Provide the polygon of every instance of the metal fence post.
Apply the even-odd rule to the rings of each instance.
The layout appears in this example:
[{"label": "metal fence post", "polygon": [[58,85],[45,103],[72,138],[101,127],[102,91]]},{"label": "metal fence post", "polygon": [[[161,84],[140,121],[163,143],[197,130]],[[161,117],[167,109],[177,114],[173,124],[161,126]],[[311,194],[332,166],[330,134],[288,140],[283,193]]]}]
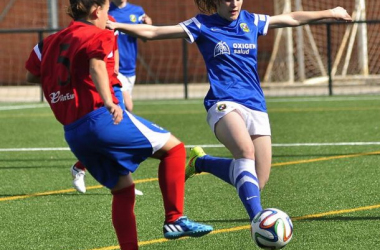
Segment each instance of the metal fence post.
[{"label": "metal fence post", "polygon": [[[40,90],[40,102],[44,102],[44,96],[42,86],[43,85],[39,84]],[[38,40],[40,43],[43,39],[43,31],[41,30],[39,31],[38,32]]]},{"label": "metal fence post", "polygon": [[184,89],[184,93],[185,99],[188,99],[188,47],[187,43],[184,38],[183,40],[182,38],[183,56],[183,75]]},{"label": "metal fence post", "polygon": [[328,80],[329,95],[332,96],[333,94],[333,89],[332,72],[332,67],[331,42],[331,24],[329,23],[326,24],[327,32],[327,58],[328,62],[327,63],[328,68],[328,72],[329,82]]}]

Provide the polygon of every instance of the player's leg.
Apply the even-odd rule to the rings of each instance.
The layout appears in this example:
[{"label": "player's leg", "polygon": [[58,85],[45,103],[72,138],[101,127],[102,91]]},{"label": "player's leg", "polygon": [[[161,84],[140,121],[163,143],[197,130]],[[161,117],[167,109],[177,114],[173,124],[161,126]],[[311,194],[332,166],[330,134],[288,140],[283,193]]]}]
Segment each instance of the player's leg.
[{"label": "player's leg", "polygon": [[[227,147],[235,159],[229,159],[207,156],[198,156],[194,163],[196,172],[208,172],[235,186],[238,192],[240,198],[252,220],[255,214],[262,210],[260,198],[259,183],[255,168],[255,149],[248,131],[246,123],[241,114],[239,105],[228,102],[223,102],[215,105],[209,110],[208,117],[209,124],[219,141]],[[187,169],[190,167],[188,163]]]},{"label": "player's leg", "polygon": [[[182,167],[185,163],[186,153],[185,148],[183,143],[178,140],[178,139],[171,135],[169,139],[162,148],[155,153],[152,157],[160,160],[158,172],[159,185],[162,193],[165,211],[165,222],[172,222],[176,220],[183,215],[184,199],[184,172]],[[177,190],[176,192],[172,192],[172,190]]]},{"label": "player's leg", "polygon": [[122,84],[121,93],[122,91],[123,99],[123,103],[125,104],[125,108],[130,112],[134,111],[133,110],[133,106],[132,93],[135,82],[136,76],[131,76],[127,77],[120,73],[118,74],[118,78]]},{"label": "player's leg", "polygon": [[[133,129],[132,125],[125,119],[117,126],[114,125],[107,109],[103,107],[93,111],[72,124],[65,126],[65,138],[75,156],[86,166],[89,173],[102,185],[110,189],[113,196],[112,207],[112,221],[122,250],[138,249],[136,222],[134,213],[135,195],[134,185],[130,172],[135,170],[140,162],[147,158],[143,156],[136,161],[130,160],[134,157],[139,156],[134,154],[136,148],[132,148],[131,144],[137,144],[140,139],[128,135],[120,137],[121,132]],[[148,150],[150,145],[145,143]]]},{"label": "player's leg", "polygon": [[251,221],[255,215],[262,210],[260,197],[259,182],[255,169],[255,149],[245,123],[241,115],[237,112],[233,111],[224,116],[215,126],[215,133],[219,141],[230,151],[233,156],[234,160],[231,165],[230,172],[230,180],[236,188],[240,198],[248,213]]},{"label": "player's leg", "polygon": [[132,98],[129,92],[127,91],[122,91],[124,103],[126,109],[131,112],[133,111],[133,103]]},{"label": "player's leg", "polygon": [[128,86],[126,96],[127,97],[127,101],[126,108],[132,112],[134,106],[133,99],[133,90],[136,80],[136,75],[132,75],[134,76],[129,76],[127,77],[129,85],[128,83]]},{"label": "player's leg", "polygon": [[138,249],[137,231],[136,220],[134,211],[135,197],[135,186],[132,179],[131,174],[129,174],[124,176],[120,176],[119,180],[114,188],[110,189],[113,197],[112,204],[112,221],[118,240],[121,250],[134,250]]},{"label": "player's leg", "polygon": [[271,169],[272,153],[271,142],[271,136],[259,136],[255,135],[257,136],[251,136],[253,144],[254,144],[255,152],[256,171],[258,179],[259,179],[259,184],[260,190],[262,190],[269,179],[269,177]]},{"label": "player's leg", "polygon": [[173,136],[171,135],[169,139],[161,149],[156,152],[152,157],[160,159],[159,170],[159,183],[163,198],[164,206],[165,209],[164,236],[169,239],[174,239],[185,236],[199,237],[208,233],[214,229],[210,226],[201,224],[192,221],[183,216],[184,204],[185,163],[186,157],[186,151],[183,143]]}]

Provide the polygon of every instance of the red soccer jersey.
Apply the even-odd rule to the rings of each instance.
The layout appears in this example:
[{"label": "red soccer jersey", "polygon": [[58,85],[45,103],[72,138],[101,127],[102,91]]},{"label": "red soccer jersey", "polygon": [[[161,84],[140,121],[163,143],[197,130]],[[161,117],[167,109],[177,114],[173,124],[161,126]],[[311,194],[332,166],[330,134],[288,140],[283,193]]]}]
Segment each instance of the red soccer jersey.
[{"label": "red soccer jersey", "polygon": [[[118,32],[118,31],[114,30],[116,31],[108,31],[113,33],[115,37],[115,39],[114,46],[112,51],[113,52],[109,54],[107,60],[107,67],[108,73],[110,77],[111,84],[112,86],[117,85],[121,86],[122,85],[117,77],[117,75],[114,70],[115,66],[115,57],[114,59],[115,52],[118,48],[117,42]],[[109,20],[116,22],[116,21],[112,16],[108,15]]]},{"label": "red soccer jersey", "polygon": [[[73,21],[67,28],[46,38],[35,47],[26,63],[26,69],[34,75],[40,77],[43,91],[45,97],[49,103],[58,121],[65,125],[72,123],[88,113],[104,105],[103,101],[98,93],[90,75],[89,68],[90,59],[94,58],[98,58],[107,62],[107,57],[111,53],[114,46],[114,34],[108,30],[103,30],[88,22],[82,21]],[[113,94],[113,90],[110,83],[110,89],[113,96],[114,104],[119,102]]]}]

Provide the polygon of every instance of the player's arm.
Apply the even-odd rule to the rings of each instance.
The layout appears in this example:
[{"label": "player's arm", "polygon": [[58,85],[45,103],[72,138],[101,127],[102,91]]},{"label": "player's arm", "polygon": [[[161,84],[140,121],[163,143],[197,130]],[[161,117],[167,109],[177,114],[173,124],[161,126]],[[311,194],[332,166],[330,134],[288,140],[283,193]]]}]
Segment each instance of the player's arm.
[{"label": "player's arm", "polygon": [[187,33],[182,29],[180,25],[164,26],[156,26],[144,24],[129,24],[107,21],[107,27],[110,29],[116,29],[133,36],[148,40],[172,39],[177,38],[188,38]]},{"label": "player's arm", "polygon": [[114,72],[117,76],[119,73],[119,59],[120,61],[119,57],[120,59],[119,54],[119,52],[118,47],[114,52],[114,58],[115,64],[114,68]]},{"label": "player's arm", "polygon": [[29,57],[25,63],[25,67],[27,72],[26,75],[26,81],[30,83],[36,83],[40,84],[41,82],[40,75],[41,61],[40,57],[37,56],[36,51],[40,52],[41,54],[39,44],[37,44],[31,52],[29,56]]},{"label": "player's arm", "polygon": [[299,11],[273,16],[270,17],[269,24],[269,28],[293,27],[302,25],[316,21],[324,19],[332,19],[348,21],[352,21],[351,17],[344,8],[340,7],[335,7],[337,8],[327,10],[317,11]]},{"label": "player's arm", "polygon": [[112,115],[115,124],[119,124],[123,117],[121,108],[117,105],[113,103],[113,100],[110,88],[109,78],[106,67],[106,62],[100,59],[96,58],[92,58],[90,61],[90,74],[98,92],[100,95],[104,103],[104,105]]},{"label": "player's arm", "polygon": [[39,84],[41,83],[40,78],[41,77],[36,76],[30,72],[28,70],[26,76],[26,81],[30,83],[39,83]]}]

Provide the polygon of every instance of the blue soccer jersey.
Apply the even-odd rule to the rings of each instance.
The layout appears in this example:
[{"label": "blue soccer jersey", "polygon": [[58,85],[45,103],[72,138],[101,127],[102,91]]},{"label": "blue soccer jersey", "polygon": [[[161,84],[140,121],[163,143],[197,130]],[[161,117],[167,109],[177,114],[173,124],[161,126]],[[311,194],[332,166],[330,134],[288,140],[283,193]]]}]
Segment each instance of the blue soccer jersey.
[{"label": "blue soccer jersey", "polygon": [[221,100],[239,103],[251,109],[266,112],[267,110],[263,92],[260,83],[257,67],[257,40],[260,35],[266,35],[269,24],[269,16],[256,14],[245,11],[241,11],[238,19],[231,22],[222,18],[217,14],[209,15],[200,14],[184,22],[180,23],[181,27],[186,31],[189,37],[188,41],[191,43],[195,42],[203,56],[207,69],[210,85],[210,89],[205,98],[204,103],[207,111],[212,105]]},{"label": "blue soccer jersey", "polygon": [[[129,77],[135,75],[137,54],[137,38],[128,35],[120,31],[118,37],[119,61],[119,71],[125,76]],[[142,7],[128,3],[124,8],[119,8],[112,3],[110,4],[109,15],[115,18],[117,22],[121,23],[134,24],[142,24],[142,19],[145,13]]]}]

